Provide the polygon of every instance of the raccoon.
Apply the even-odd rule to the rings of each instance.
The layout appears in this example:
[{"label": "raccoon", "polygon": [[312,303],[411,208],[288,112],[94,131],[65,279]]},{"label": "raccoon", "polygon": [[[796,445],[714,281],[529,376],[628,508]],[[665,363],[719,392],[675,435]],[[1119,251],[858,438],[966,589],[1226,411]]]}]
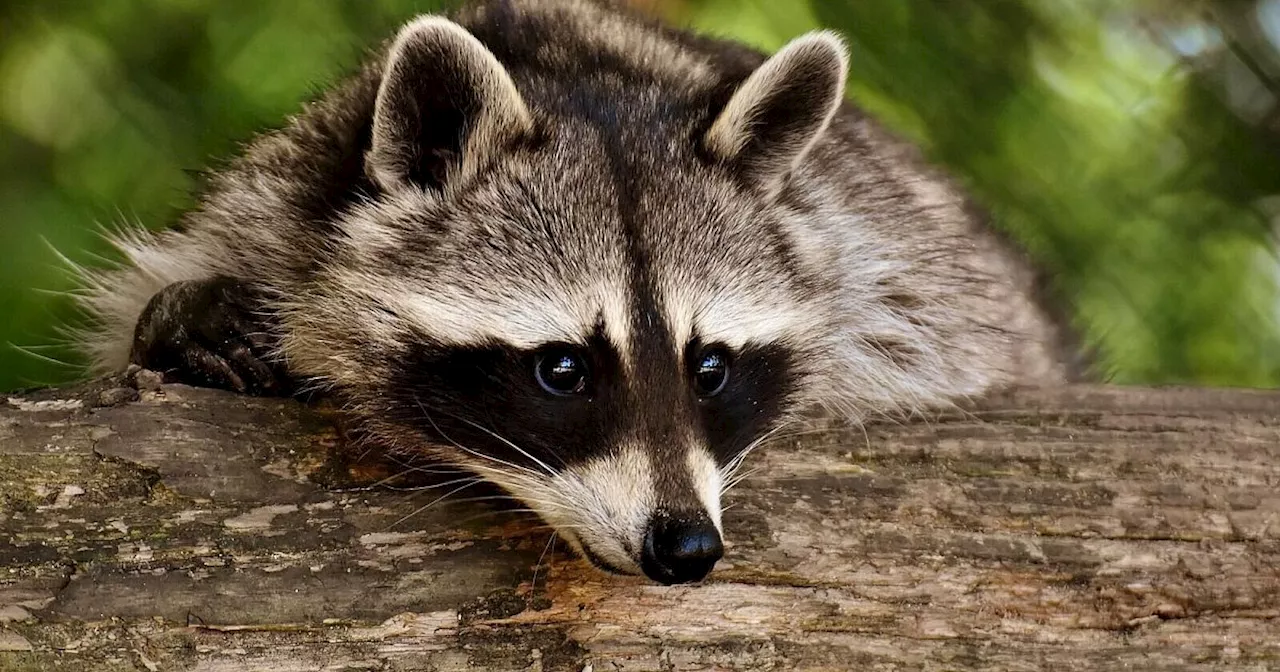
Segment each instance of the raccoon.
[{"label": "raccoon", "polygon": [[849,56],[839,35],[825,30],[802,35],[771,56],[738,44],[679,30],[615,4],[586,0],[484,0],[447,14],[417,17],[371,55],[366,65],[212,175],[198,206],[169,231],[120,233],[121,267],[88,272],[84,305],[93,322],[83,341],[99,370],[118,370],[131,363],[164,372],[171,381],[258,394],[328,393],[386,451],[433,458],[473,472],[527,504],[597,568],[671,584],[703,580],[723,554],[721,496],[735,469],[766,434],[818,408],[853,422],[938,408],[1005,385],[1062,381],[1067,375],[1059,325],[1035,298],[1030,265],[971,212],[955,188],[844,98]]}]

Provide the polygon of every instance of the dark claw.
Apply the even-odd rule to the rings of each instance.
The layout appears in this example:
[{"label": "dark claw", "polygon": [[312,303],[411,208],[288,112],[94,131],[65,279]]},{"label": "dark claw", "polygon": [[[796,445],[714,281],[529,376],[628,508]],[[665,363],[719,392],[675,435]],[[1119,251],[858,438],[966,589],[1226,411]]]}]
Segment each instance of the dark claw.
[{"label": "dark claw", "polygon": [[260,293],[251,286],[233,278],[219,277],[206,280],[180,282],[169,285],[154,296],[143,311],[136,326],[131,361],[146,368],[163,372],[168,380],[198,386],[222,388],[257,395],[288,395],[292,386],[282,366],[276,361],[269,314]]},{"label": "dark claw", "polygon": [[277,386],[275,374],[270,367],[259,358],[249,346],[242,342],[234,342],[229,345],[224,355],[233,365],[235,369],[243,374],[249,390],[256,394],[273,394]]},{"label": "dark claw", "polygon": [[199,346],[192,345],[184,352],[182,369],[165,369],[166,377],[173,377],[178,382],[200,386],[232,390],[243,393],[247,391],[243,379],[219,356]]}]

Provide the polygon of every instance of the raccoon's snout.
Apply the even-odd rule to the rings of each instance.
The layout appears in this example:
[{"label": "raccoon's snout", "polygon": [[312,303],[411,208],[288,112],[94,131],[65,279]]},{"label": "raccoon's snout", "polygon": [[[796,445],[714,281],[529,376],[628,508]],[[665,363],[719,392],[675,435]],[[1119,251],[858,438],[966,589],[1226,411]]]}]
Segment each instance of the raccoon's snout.
[{"label": "raccoon's snout", "polygon": [[[579,464],[571,465],[551,477],[533,481],[528,476],[513,480],[500,472],[492,478],[539,512],[558,534],[595,567],[609,573],[632,575],[643,574],[661,584],[696,582],[707,576],[724,552],[720,531],[720,496],[722,481],[717,465],[708,451],[699,447],[688,449],[684,466],[671,459],[657,460],[643,444],[630,442]],[[654,473],[658,467],[667,470],[662,474]]]},{"label": "raccoon's snout", "polygon": [[658,515],[651,520],[645,532],[640,565],[644,573],[653,580],[667,585],[700,581],[705,577],[723,555],[723,546],[718,529],[706,515],[700,513],[693,516],[672,517],[667,515]]}]

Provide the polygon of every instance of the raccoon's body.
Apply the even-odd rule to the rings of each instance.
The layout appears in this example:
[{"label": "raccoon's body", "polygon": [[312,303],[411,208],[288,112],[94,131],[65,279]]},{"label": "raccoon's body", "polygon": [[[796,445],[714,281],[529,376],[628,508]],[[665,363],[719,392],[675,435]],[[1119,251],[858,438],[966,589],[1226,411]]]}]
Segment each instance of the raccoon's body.
[{"label": "raccoon's body", "polygon": [[720,496],[727,475],[748,447],[777,425],[816,405],[853,419],[923,410],[1011,383],[1061,380],[1056,328],[1031,298],[1029,272],[1019,259],[966,211],[958,195],[842,99],[847,57],[839,38],[824,32],[803,36],[769,59],[747,48],[666,28],[607,5],[575,0],[493,0],[467,6],[451,18],[425,17],[410,23],[354,77],[311,104],[283,129],[258,137],[230,167],[214,175],[200,205],[172,231],[123,237],[128,266],[92,275],[87,307],[98,320],[87,344],[103,370],[135,363],[167,371],[174,380],[261,393],[286,393],[302,385],[334,394],[373,437],[390,450],[429,454],[479,473],[529,504],[598,567],[675,582],[701,579],[721,555]]}]

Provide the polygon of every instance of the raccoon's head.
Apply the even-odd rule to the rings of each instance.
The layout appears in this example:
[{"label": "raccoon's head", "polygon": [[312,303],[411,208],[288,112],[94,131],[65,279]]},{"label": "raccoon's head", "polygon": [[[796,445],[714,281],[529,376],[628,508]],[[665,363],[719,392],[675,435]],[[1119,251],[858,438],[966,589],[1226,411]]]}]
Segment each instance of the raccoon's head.
[{"label": "raccoon's head", "polygon": [[800,258],[775,204],[780,185],[827,126],[842,96],[846,56],[838,39],[824,32],[802,37],[738,81],[718,83],[710,76],[675,87],[663,77],[696,78],[694,72],[645,72],[600,57],[596,69],[556,75],[537,62],[517,64],[452,21],[428,16],[405,27],[388,52],[365,167],[379,191],[340,221],[345,236],[307,294],[285,313],[289,365],[330,383],[381,439],[402,451],[428,451],[479,473],[533,508],[594,565],[617,573],[643,573],[664,584],[701,580],[722,555],[721,494],[745,452],[791,410],[798,390],[825,365],[820,347],[829,292],[818,273]]}]

